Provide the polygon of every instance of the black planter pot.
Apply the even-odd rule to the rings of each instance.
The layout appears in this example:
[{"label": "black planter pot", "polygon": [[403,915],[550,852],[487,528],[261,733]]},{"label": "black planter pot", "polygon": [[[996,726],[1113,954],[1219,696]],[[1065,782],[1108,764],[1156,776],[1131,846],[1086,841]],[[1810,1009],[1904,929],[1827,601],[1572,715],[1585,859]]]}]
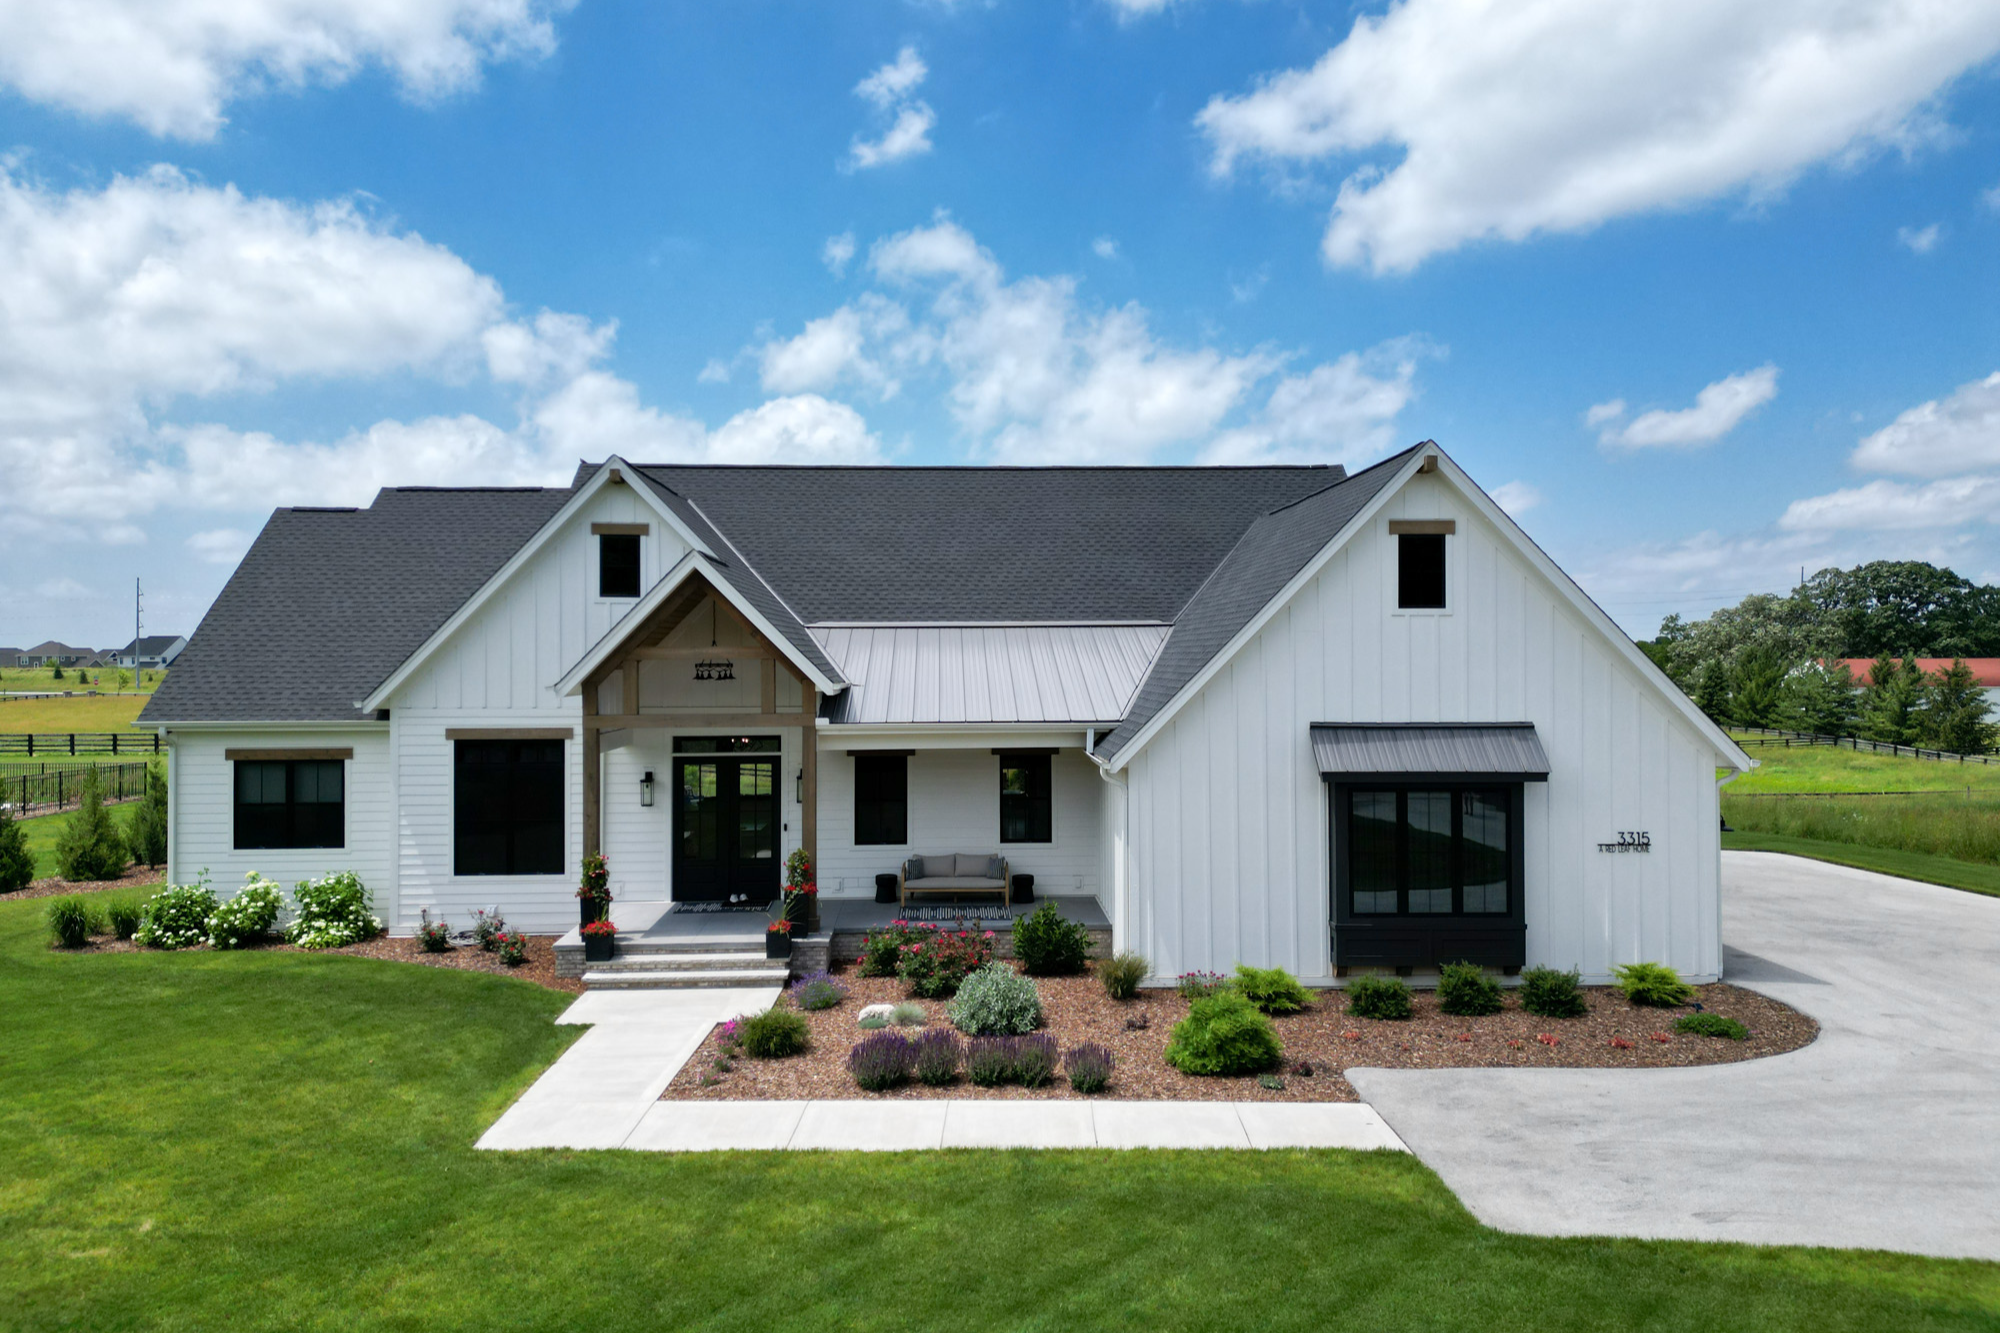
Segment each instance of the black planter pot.
[{"label": "black planter pot", "polygon": [[580,925],[586,925],[598,920],[606,919],[608,915],[609,901],[579,898]]},{"label": "black planter pot", "polygon": [[880,904],[893,904],[898,902],[897,888],[899,877],[895,874],[886,873],[875,875],[875,903]]},{"label": "black planter pot", "polygon": [[584,949],[584,958],[586,962],[606,962],[613,958],[615,950],[615,936],[603,935],[585,935],[583,939]]},{"label": "black planter pot", "polygon": [[1034,887],[1034,875],[1017,873],[1010,876],[1011,888],[1011,902],[1015,904],[1029,904],[1035,902]]},{"label": "black planter pot", "polygon": [[789,959],[792,949],[792,941],[788,934],[780,932],[768,932],[766,936],[766,959]]}]

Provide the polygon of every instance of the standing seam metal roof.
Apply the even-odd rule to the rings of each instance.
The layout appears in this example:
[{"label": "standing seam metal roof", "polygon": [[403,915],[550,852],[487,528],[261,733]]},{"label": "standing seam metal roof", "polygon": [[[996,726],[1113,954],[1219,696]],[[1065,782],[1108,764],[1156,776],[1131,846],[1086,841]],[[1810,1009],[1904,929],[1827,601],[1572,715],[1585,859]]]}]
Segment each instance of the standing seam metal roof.
[{"label": "standing seam metal roof", "polygon": [[834,706],[832,720],[841,723],[1112,723],[1123,717],[1146,670],[1169,630],[1163,625],[925,626],[836,626],[815,628],[852,686]]},{"label": "standing seam metal roof", "polygon": [[1318,770],[1326,776],[1349,774],[1394,775],[1502,775],[1546,779],[1551,767],[1532,722],[1493,724],[1444,723],[1434,724],[1359,724],[1313,723],[1309,729]]}]

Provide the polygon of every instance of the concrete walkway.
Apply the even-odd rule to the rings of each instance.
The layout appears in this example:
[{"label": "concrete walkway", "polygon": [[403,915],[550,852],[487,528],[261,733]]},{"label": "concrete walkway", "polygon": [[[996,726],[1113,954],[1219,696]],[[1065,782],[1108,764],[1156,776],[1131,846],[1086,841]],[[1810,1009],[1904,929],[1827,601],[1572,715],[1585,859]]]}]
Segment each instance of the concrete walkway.
[{"label": "concrete walkway", "polygon": [[2000,1259],[2000,900],[1791,857],[1760,853],[1723,853],[1725,979],[1791,1004],[1821,1022],[1821,1038],[1799,1052],[1741,1064],[1682,1070],[1349,1070],[1352,1085],[1484,1222],[1502,1229],[1543,1234],[1606,1234],[1889,1249],[1933,1255]]}]

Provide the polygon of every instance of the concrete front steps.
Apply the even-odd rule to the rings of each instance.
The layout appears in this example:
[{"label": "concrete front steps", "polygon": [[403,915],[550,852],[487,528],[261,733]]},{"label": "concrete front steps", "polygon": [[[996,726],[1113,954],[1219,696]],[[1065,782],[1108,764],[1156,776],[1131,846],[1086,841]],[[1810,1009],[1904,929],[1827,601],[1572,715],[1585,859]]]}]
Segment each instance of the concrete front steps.
[{"label": "concrete front steps", "polygon": [[734,939],[720,938],[683,942],[620,941],[617,955],[611,961],[587,964],[581,978],[588,989],[682,989],[687,988],[784,986],[790,977],[789,961],[766,959],[761,935]]}]

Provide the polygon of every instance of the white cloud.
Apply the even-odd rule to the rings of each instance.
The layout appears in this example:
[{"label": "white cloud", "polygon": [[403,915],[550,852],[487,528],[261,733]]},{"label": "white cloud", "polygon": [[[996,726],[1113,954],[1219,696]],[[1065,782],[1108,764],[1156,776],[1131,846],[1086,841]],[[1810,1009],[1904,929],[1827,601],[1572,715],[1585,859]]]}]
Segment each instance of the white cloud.
[{"label": "white cloud", "polygon": [[927,78],[928,68],[914,47],[905,45],[895,60],[880,67],[855,86],[854,93],[884,110],[891,109],[903,100]]},{"label": "white cloud", "polygon": [[758,352],[762,385],[766,391],[784,393],[828,389],[847,379],[870,386],[886,399],[897,393],[898,384],[878,361],[869,358],[865,345],[871,340],[892,339],[909,325],[903,307],[871,292],[827,316],[809,321],[796,337],[769,341]]},{"label": "white cloud", "polygon": [[[1635,449],[1653,447],[1688,447],[1712,443],[1736,427],[1749,413],[1776,396],[1778,369],[1770,364],[1711,383],[1700,391],[1693,407],[1675,411],[1655,409],[1642,414],[1621,427],[1606,425],[1599,440],[1607,446]],[[1608,423],[1623,414],[1622,400],[1595,406],[1585,414],[1589,424]]]},{"label": "white cloud", "polygon": [[848,170],[861,170],[889,164],[931,151],[933,145],[928,136],[936,121],[935,112],[925,103],[920,101],[900,109],[891,127],[878,139],[869,140],[857,135],[851,143],[846,165]]},{"label": "white cloud", "polygon": [[822,250],[822,261],[836,278],[843,277],[847,266],[857,251],[854,234],[850,231],[827,238]]},{"label": "white cloud", "polygon": [[1092,241],[1091,248],[1096,256],[1107,261],[1116,260],[1119,256],[1119,248],[1118,243],[1114,238],[1107,236],[1099,236]]},{"label": "white cloud", "polygon": [[[856,85],[854,92],[886,115],[893,113],[892,124],[877,138],[871,140],[857,133],[851,142],[849,153],[841,168],[850,172],[882,166],[929,152],[933,146],[928,136],[936,121],[936,114],[927,103],[910,96],[928,75],[928,68],[912,46],[902,47],[895,61],[883,65]],[[851,237],[847,256],[852,254]]]},{"label": "white cloud", "polygon": [[710,358],[697,375],[697,382],[704,384],[725,384],[731,381],[732,371],[730,364],[721,358]]},{"label": "white cloud", "polygon": [[1942,399],[1928,401],[1901,413],[1893,422],[1863,439],[1852,456],[1852,463],[1863,470],[1926,477],[1939,477],[1983,467],[2000,467],[2000,371],[1983,379],[1967,383]]},{"label": "white cloud", "polygon": [[1938,129],[1930,104],[1959,76],[2000,52],[2000,8],[1980,0],[1846,0],[1769,0],[1749,7],[1727,0],[1631,6],[1588,0],[1405,0],[1381,15],[1357,18],[1349,36],[1311,67],[1277,73],[1243,96],[1215,96],[1197,117],[1219,176],[1249,158],[1294,171],[1328,159],[1364,159],[1342,183],[1322,245],[1331,263],[1397,272],[1475,240],[1583,230],[1613,218],[1741,194],[1770,194],[1806,169],[1884,146],[1909,147]]},{"label": "white cloud", "polygon": [[876,464],[884,461],[879,441],[867,429],[863,418],[849,406],[810,394],[775,399],[737,415],[714,432],[705,450],[709,461],[739,463]]},{"label": "white cloud", "polygon": [[197,532],[188,538],[186,544],[205,563],[234,566],[248,550],[256,535],[243,529],[223,528]]},{"label": "white cloud", "polygon": [[2000,476],[1964,476],[1917,485],[1884,480],[1790,503],[1778,524],[1787,531],[1940,529],[1977,521],[2000,521]]},{"label": "white cloud", "polygon": [[1419,357],[1429,350],[1424,344],[1405,339],[1386,344],[1366,354],[1350,353],[1303,374],[1281,378],[1257,417],[1247,426],[1223,432],[1202,454],[1201,462],[1230,464],[1341,462],[1348,465],[1370,462],[1393,449],[1393,423],[1414,395],[1414,378]]},{"label": "white cloud", "polygon": [[1899,228],[1896,234],[1897,242],[1919,256],[1928,254],[1937,246],[1941,235],[1941,224],[1934,223],[1920,229],[1905,226]]},{"label": "white cloud", "polygon": [[1239,304],[1246,304],[1255,300],[1268,283],[1270,275],[1268,264],[1259,266],[1251,275],[1241,281],[1230,281],[1230,291],[1232,300]]},{"label": "white cloud", "polygon": [[1516,480],[1498,485],[1489,492],[1491,499],[1510,515],[1517,518],[1542,504],[1545,497],[1535,486],[1524,481]]},{"label": "white cloud", "polygon": [[1163,12],[1173,4],[1175,0],[1105,0],[1116,11],[1122,22]]},{"label": "white cloud", "polygon": [[70,600],[90,596],[93,590],[74,579],[64,575],[40,582],[35,589],[35,594],[40,597],[52,600]]},{"label": "white cloud", "polygon": [[1996,185],[1982,192],[1981,199],[1985,206],[1993,211],[2000,212],[2000,185]]},{"label": "white cloud", "polygon": [[546,55],[556,44],[549,16],[567,10],[575,0],[400,0],[396,3],[355,3],[344,0],[0,0],[0,80],[28,99],[92,115],[127,117],[155,134],[195,139],[211,138],[223,123],[226,103],[264,90],[341,84],[367,66],[389,69],[412,100],[431,100],[475,86],[485,63]]}]

